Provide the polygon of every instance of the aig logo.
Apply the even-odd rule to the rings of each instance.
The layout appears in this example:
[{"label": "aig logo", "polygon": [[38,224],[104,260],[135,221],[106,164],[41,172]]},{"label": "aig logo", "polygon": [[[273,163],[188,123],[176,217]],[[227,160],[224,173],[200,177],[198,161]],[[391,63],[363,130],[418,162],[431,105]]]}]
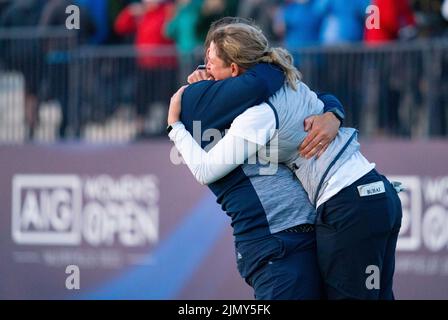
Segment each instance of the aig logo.
[{"label": "aig logo", "polygon": [[122,176],[117,179],[107,175],[94,176],[81,178],[75,175],[18,175],[13,178],[12,185],[13,194],[12,205],[12,238],[18,244],[41,245],[78,245],[85,242],[92,246],[98,246],[102,245],[111,246],[118,244],[127,247],[136,247],[156,243],[158,239],[158,232],[159,210],[158,203],[159,195],[158,180],[156,176],[152,175],[135,176],[127,175]]},{"label": "aig logo", "polygon": [[65,245],[76,245],[81,243],[81,219],[80,215],[82,203],[81,182],[77,176],[69,175],[46,176],[36,175],[18,175],[13,178],[12,198],[12,232],[13,240],[18,244],[42,244]]}]

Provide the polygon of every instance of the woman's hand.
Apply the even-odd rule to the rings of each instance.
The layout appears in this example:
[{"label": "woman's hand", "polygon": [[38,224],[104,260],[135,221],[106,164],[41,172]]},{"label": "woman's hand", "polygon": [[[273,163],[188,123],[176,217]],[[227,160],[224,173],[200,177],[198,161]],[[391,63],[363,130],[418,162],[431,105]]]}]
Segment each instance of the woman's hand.
[{"label": "woman's hand", "polygon": [[187,81],[190,84],[201,81],[206,80],[214,80],[214,79],[207,71],[202,69],[197,69],[199,70],[196,70],[188,76]]},{"label": "woman's hand", "polygon": [[300,146],[298,151],[301,156],[307,159],[317,155],[317,159],[322,155],[336,136],[340,126],[340,122],[333,113],[327,112],[326,114],[311,116],[304,120],[304,128],[308,135]]},{"label": "woman's hand", "polygon": [[185,85],[180,88],[171,98],[168,114],[168,120],[167,118],[168,125],[170,125],[180,120],[181,107],[182,95],[185,89],[189,85]]}]

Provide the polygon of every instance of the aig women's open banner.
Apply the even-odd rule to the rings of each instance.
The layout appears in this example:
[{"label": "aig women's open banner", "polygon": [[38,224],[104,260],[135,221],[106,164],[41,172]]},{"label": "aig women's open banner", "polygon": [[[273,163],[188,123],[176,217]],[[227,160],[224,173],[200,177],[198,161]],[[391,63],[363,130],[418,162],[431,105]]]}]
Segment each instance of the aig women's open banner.
[{"label": "aig women's open banner", "polygon": [[[0,299],[252,299],[252,290],[237,273],[230,220],[220,208],[211,192],[197,183],[184,165],[174,165],[170,160],[171,142],[161,141],[131,146],[110,146],[90,148],[83,146],[1,146],[0,151],[2,162],[0,169],[0,265]],[[448,168],[448,145],[443,142],[363,142],[363,151],[390,179],[402,182],[405,189],[400,195],[404,213],[396,258],[395,286],[396,299],[428,298],[448,299]]]}]

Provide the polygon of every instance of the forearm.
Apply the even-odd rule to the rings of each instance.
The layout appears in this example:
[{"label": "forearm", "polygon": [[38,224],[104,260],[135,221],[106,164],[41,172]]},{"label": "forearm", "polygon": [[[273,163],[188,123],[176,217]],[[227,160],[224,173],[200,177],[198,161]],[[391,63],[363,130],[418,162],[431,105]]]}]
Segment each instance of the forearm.
[{"label": "forearm", "polygon": [[259,146],[254,143],[250,142],[238,137],[228,134],[217,143],[209,152],[205,152],[197,142],[193,138],[181,122],[176,122],[173,126],[172,130],[169,134],[169,136],[182,156],[185,162],[195,178],[198,182],[204,185],[212,183],[222,178],[242,164],[249,157],[255,154]]}]

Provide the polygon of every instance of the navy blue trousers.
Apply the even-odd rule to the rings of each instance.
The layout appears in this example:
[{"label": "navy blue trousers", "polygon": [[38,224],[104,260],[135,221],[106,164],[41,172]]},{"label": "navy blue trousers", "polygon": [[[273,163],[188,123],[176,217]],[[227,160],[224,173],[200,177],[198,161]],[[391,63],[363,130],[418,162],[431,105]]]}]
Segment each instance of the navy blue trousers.
[{"label": "navy blue trousers", "polygon": [[236,250],[237,264],[240,274],[245,280],[254,290],[255,299],[260,300],[316,300],[324,298],[323,284],[320,275],[317,262],[316,245],[316,236],[314,231],[304,233],[282,232],[274,234],[268,237],[251,241],[235,242]]},{"label": "navy blue trousers", "polygon": [[[328,299],[361,299],[366,300],[375,299],[394,300],[392,287],[395,262],[396,245],[401,224],[402,212],[401,203],[397,193],[389,181],[375,170],[373,170],[320,206],[317,211],[316,232],[318,259],[319,266]],[[380,192],[376,189],[370,189],[369,193],[362,196],[358,188],[377,182],[384,182],[384,192]]]}]

